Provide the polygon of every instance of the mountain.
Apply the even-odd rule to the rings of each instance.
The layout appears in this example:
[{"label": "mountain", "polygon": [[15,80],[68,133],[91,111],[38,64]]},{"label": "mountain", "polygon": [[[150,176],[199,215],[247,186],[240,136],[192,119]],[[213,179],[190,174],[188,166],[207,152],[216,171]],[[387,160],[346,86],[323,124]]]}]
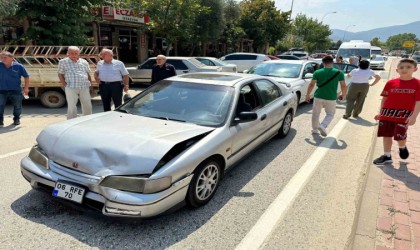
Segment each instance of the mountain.
[{"label": "mountain", "polygon": [[380,41],[384,42],[391,36],[404,33],[414,33],[419,39],[420,35],[420,21],[409,23],[410,24],[392,26],[374,29],[366,31],[358,32],[354,32],[346,31],[338,29],[332,29],[332,35],[329,37],[334,41],[343,40],[343,36],[345,41],[352,40],[358,40],[371,41],[374,37],[378,37]]}]

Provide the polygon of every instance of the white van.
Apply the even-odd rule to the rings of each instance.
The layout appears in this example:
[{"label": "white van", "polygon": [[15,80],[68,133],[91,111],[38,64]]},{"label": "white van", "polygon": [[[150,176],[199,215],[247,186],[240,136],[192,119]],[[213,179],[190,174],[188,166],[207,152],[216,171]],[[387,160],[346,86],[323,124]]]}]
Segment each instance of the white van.
[{"label": "white van", "polygon": [[239,53],[234,53],[226,55],[220,58],[220,60],[224,61],[227,63],[236,64],[237,66],[237,70],[238,72],[242,72],[249,69],[254,66],[264,61],[270,61],[271,59],[265,55],[263,54],[249,53],[237,52]]},{"label": "white van", "polygon": [[382,53],[382,51],[380,47],[375,46],[371,46],[371,53],[372,57],[374,55],[381,55]]},{"label": "white van", "polygon": [[370,42],[365,42],[362,40],[350,40],[352,41],[342,43],[337,53],[337,57],[342,56],[344,60],[350,61],[349,60],[349,58],[353,56],[361,56],[363,60],[364,59],[369,60],[371,59],[371,50],[372,46],[371,46]]}]

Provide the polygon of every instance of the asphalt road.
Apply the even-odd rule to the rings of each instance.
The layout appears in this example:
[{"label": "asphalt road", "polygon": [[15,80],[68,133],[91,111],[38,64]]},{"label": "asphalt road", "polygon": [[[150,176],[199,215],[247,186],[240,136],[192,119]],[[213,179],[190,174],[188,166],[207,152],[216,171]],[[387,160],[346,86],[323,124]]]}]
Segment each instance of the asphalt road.
[{"label": "asphalt road", "polygon": [[[257,149],[227,174],[212,201],[204,207],[192,210],[184,207],[170,214],[152,219],[140,221],[122,221],[110,219],[94,213],[83,212],[55,201],[47,194],[32,190],[28,182],[20,175],[19,163],[34,143],[37,135],[45,126],[65,119],[66,109],[45,109],[36,101],[27,101],[24,106],[24,113],[19,127],[12,126],[11,107],[6,108],[5,127],[0,129],[0,207],[0,249],[141,249],[233,249],[239,244],[306,161],[317,149],[324,139],[312,136],[310,132],[311,104],[300,104],[289,135],[283,139],[274,139]],[[359,121],[347,121],[344,128],[311,178],[283,218],[277,222],[274,229],[261,247],[267,249],[338,249],[345,244],[352,231],[352,226],[357,207],[357,200],[365,171],[363,163],[367,157],[375,124],[371,115],[377,110],[379,101],[378,90],[370,92],[371,99],[367,104],[366,112]],[[328,131],[343,119],[344,106],[339,103],[336,115]],[[94,112],[102,112],[102,106],[98,99],[93,100]],[[376,87],[382,90],[383,83]],[[387,76],[387,72],[382,72],[381,76]]]}]

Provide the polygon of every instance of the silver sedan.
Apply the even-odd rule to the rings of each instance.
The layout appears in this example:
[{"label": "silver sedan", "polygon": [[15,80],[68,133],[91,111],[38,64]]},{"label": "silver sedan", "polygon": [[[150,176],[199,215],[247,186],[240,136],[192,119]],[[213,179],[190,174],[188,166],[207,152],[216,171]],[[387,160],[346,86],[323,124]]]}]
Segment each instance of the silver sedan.
[{"label": "silver sedan", "polygon": [[230,64],[220,60],[220,59],[212,57],[195,57],[197,60],[208,66],[218,66],[222,67],[222,72],[232,72],[236,73],[237,71],[237,66],[234,64]]},{"label": "silver sedan", "polygon": [[254,149],[274,136],[285,137],[290,130],[297,105],[296,95],[286,86],[262,76],[227,73],[193,73],[174,77],[161,81],[147,89],[114,111],[89,115],[55,124],[44,129],[37,138],[37,144],[21,162],[21,171],[24,178],[36,189],[47,190],[56,199],[94,208],[108,216],[127,217],[150,217],[163,213],[178,204],[185,203],[192,207],[198,207],[208,203],[215,194],[224,173],[242,158]]}]

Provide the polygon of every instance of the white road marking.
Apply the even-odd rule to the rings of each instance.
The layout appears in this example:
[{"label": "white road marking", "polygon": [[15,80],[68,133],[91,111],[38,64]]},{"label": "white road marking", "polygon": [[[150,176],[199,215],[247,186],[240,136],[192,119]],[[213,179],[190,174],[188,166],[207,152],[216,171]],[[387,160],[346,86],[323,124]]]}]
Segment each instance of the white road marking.
[{"label": "white road marking", "polygon": [[0,159],[2,159],[12,156],[23,153],[27,152],[32,148],[27,148],[25,149],[19,150],[12,152],[2,155],[0,155]]},{"label": "white road marking", "polygon": [[343,129],[347,123],[347,120],[341,119],[333,129],[307,160],[304,164],[292,178],[282,191],[270,205],[254,226],[251,229],[238,245],[235,250],[259,249],[275,228],[277,224],[284,216],[309,180],[326,154],[330,149],[332,145],[336,142],[337,137]]}]

